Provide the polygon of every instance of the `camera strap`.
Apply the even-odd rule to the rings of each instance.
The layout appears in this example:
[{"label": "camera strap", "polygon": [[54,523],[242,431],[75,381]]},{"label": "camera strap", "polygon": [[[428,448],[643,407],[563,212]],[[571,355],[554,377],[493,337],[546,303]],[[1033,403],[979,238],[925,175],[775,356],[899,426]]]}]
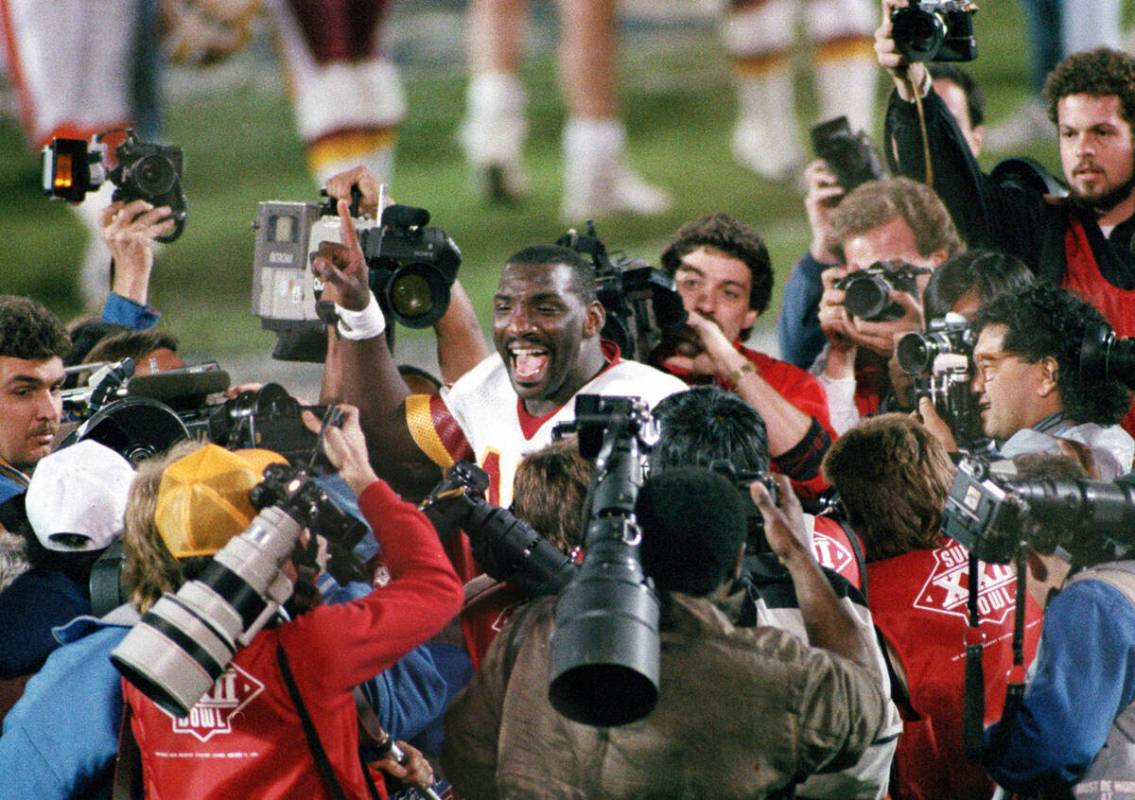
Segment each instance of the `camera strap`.
[{"label": "camera strap", "polygon": [[345,800],[345,796],[335,776],[329,760],[295,682],[283,646],[277,645],[277,661],[284,681],[301,721],[309,748],[326,789],[335,800]]},{"label": "camera strap", "polygon": [[981,565],[976,555],[972,551],[969,556],[969,580],[967,605],[969,621],[965,637],[965,675],[963,713],[963,748],[968,759],[980,764],[987,752],[998,753],[1003,749],[1020,709],[1025,689],[1024,640],[1027,573],[1026,548],[1023,544],[1017,550],[1015,562],[1017,577],[1012,641],[1013,661],[1007,680],[1006,697],[996,736],[987,750],[984,743],[985,688],[982,658],[984,647],[984,634],[979,630],[980,618],[978,599]]}]

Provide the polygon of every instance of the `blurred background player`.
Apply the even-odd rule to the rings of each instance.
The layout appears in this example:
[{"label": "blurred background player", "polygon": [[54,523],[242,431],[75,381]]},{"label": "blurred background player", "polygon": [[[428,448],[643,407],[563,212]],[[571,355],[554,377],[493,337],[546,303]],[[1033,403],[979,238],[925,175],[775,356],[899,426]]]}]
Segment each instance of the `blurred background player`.
[{"label": "blurred background player", "polygon": [[733,155],[739,162],[765,178],[779,180],[795,176],[805,159],[795,113],[797,106],[792,63],[801,41],[798,30],[802,25],[812,43],[819,122],[846,115],[852,130],[874,131],[876,78],[871,72],[874,5],[870,0],[731,0],[723,28],[723,40],[731,58],[738,98],[739,114],[732,140]]},{"label": "blurred background player", "polygon": [[[564,221],[577,222],[587,217],[622,211],[643,214],[659,214],[671,207],[671,196],[664,190],[649,184],[630,167],[626,157],[626,136],[617,97],[617,21],[615,0],[558,0],[560,19],[558,65],[560,86],[567,112],[563,130],[564,178],[561,212]],[[526,37],[527,0],[470,0],[467,13],[469,78],[465,116],[459,132],[460,143],[482,191],[495,200],[514,200],[523,195],[527,185],[520,161],[527,132],[526,95],[518,75]]]},{"label": "blurred background player", "polygon": [[281,60],[285,67],[299,133],[307,146],[309,168],[321,187],[330,176],[362,163],[384,184],[392,181],[397,131],[407,109],[398,70],[382,51],[382,34],[387,6],[386,0],[265,0],[276,25]]},{"label": "blurred background player", "polygon": [[[15,86],[25,138],[36,151],[55,137],[90,139],[95,133],[133,127],[142,139],[152,141],[157,133],[159,115],[156,97],[156,73],[157,0],[106,0],[98,5],[97,36],[92,34],[91,5],[80,0],[62,0],[45,4],[34,0],[0,0],[0,18],[9,80]],[[90,235],[83,267],[80,292],[88,306],[97,307],[106,295],[110,255],[100,236],[98,213],[110,203],[111,185],[107,182],[76,209]],[[112,137],[107,141],[112,149],[122,138]]]}]

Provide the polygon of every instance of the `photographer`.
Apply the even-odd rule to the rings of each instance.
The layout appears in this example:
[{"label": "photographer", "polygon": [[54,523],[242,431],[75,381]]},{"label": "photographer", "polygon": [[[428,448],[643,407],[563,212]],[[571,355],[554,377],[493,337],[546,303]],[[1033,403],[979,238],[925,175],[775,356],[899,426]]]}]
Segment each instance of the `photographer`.
[{"label": "photographer", "polygon": [[[804,203],[811,232],[810,249],[794,267],[785,286],[781,311],[776,325],[782,358],[802,368],[809,369],[826,342],[818,320],[818,308],[823,289],[820,273],[840,263],[832,250],[831,217],[836,207],[854,186],[844,186],[830,164],[820,157],[807,164],[804,173],[806,189]],[[976,157],[980,152],[984,134],[984,99],[980,89],[968,74],[951,65],[936,64],[931,66],[934,90],[943,100]]]},{"label": "photographer", "polygon": [[719,212],[682,225],[661,256],[661,265],[674,279],[688,316],[687,339],[662,364],[667,370],[692,384],[711,381],[736,393],[754,408],[769,426],[769,450],[775,470],[791,478],[797,491],[813,497],[826,487],[818,468],[821,460],[834,435],[829,420],[826,394],[816,379],[799,368],[742,345],[758,318],[767,308],[774,279],[767,247],[754,229],[728,215]]},{"label": "photographer", "polygon": [[[847,616],[870,639],[875,632],[864,594],[866,568],[860,555],[861,547],[835,519],[804,514],[801,520],[815,560],[824,570],[820,573],[810,570],[790,572],[767,547],[761,521],[759,532],[755,532],[751,518],[742,575],[730,585],[728,595],[714,600],[717,608],[739,627],[770,626],[784,630],[811,644],[809,629],[823,616],[814,604],[816,598],[827,593],[822,584],[827,582]],[[716,387],[698,387],[664,399],[654,411],[661,436],[649,455],[653,475],[685,467],[727,463],[736,470],[749,473],[768,471],[768,450],[764,424],[759,415],[740,399]],[[880,798],[885,793],[895,748],[895,738],[901,726],[897,711],[891,706],[888,726],[855,764],[836,773],[812,776],[795,788],[798,798]],[[890,693],[884,656],[876,640],[872,642],[872,655],[883,693]],[[743,503],[749,501],[750,490],[746,487]]]},{"label": "photographer", "polygon": [[47,309],[31,299],[3,294],[0,298],[0,526],[11,528],[22,520],[23,514],[8,501],[26,491],[31,470],[37,462],[51,451],[62,413],[62,401],[59,394],[64,378],[62,359],[71,347],[70,340],[58,318]]},{"label": "photographer", "polygon": [[[365,444],[354,409],[346,408],[343,428],[328,428],[324,439],[327,455],[359,497],[360,508],[382,543],[384,561],[392,576],[390,583],[359,600],[333,606],[318,606],[292,621],[260,632],[250,644],[237,652],[228,670],[182,726],[170,725],[170,716],[128,681],[122,687],[130,707],[132,732],[139,745],[147,788],[165,796],[208,797],[218,790],[250,796],[271,787],[281,796],[332,796],[334,790],[321,777],[277,660],[284,652],[326,755],[335,781],[349,797],[367,797],[367,777],[358,757],[357,715],[351,691],[439,629],[458,609],[462,592],[427,519],[375,477],[367,461]],[[152,506],[137,509],[143,518],[126,532],[133,603],[142,611],[197,571],[253,518],[248,494],[266,460],[279,460],[267,451],[228,451],[209,445],[167,466]],[[227,698],[236,691],[240,714],[216,698]],[[161,757],[170,753],[185,754],[178,758]],[[229,758],[208,757],[225,752]]]},{"label": "photographer", "polygon": [[899,172],[921,180],[924,175],[923,140],[913,99],[916,92],[923,97],[927,143],[932,160],[933,183],[966,240],[973,246],[1002,249],[1022,259],[1041,279],[1075,292],[1097,308],[1120,337],[1135,335],[1135,320],[1128,294],[1135,286],[1135,257],[1130,246],[1135,230],[1135,159],[1131,127],[1135,122],[1135,56],[1105,48],[1072,54],[1058,64],[1046,81],[1044,92],[1049,118],[1058,128],[1062,174],[1069,187],[1068,197],[1054,197],[1042,182],[1002,181],[983,174],[942,103],[928,90],[929,76],[923,63],[911,62],[899,52],[893,36],[892,9],[906,7],[906,0],[884,0],[882,23],[876,33],[878,62],[891,73],[896,87],[888,111]]},{"label": "photographer", "polygon": [[[828,343],[812,368],[827,392],[833,427],[839,435],[853,426],[860,418],[880,411],[890,391],[889,362],[899,335],[925,327],[921,296],[932,270],[964,248],[945,208],[931,190],[908,179],[899,178],[863,183],[842,201],[832,216],[833,248],[843,266],[826,270],[822,276],[824,291],[820,301],[819,321]],[[844,279],[879,262],[906,265],[914,274],[912,291],[896,290],[887,292],[887,299],[901,316],[881,321],[863,320],[851,314],[845,306],[846,293]]]},{"label": "photographer", "polygon": [[[548,443],[555,424],[573,419],[573,399],[578,392],[641,396],[650,404],[686,387],[681,381],[643,364],[621,360],[617,349],[599,338],[607,314],[596,296],[593,267],[573,249],[549,245],[530,246],[516,253],[504,267],[493,303],[493,339],[496,349],[439,397],[410,396],[382,334],[386,323],[367,284],[367,268],[345,201],[339,200],[345,245],[325,245],[312,270],[325,282],[325,298],[337,301],[341,320],[338,365],[344,399],[359,404],[360,418],[378,469],[411,496],[424,496],[437,481],[440,469],[465,458],[475,458],[493,478],[488,500],[495,504],[508,504],[515,468],[521,456]],[[469,552],[456,555],[463,579],[474,577]]]},{"label": "photographer", "polygon": [[[1022,292],[999,296],[982,307],[971,327],[977,338],[972,356],[977,370],[972,389],[980,395],[982,431],[996,442],[1003,458],[1031,452],[1063,453],[1062,439],[1088,447],[1099,477],[1108,481],[1131,470],[1135,442],[1117,423],[1128,406],[1128,388],[1117,379],[1096,380],[1081,374],[1081,348],[1087,326],[1104,321],[1098,311],[1069,293],[1048,284],[1037,284]],[[948,450],[957,450],[952,435],[927,401],[918,408],[925,423]]]},{"label": "photographer", "polygon": [[[1006,729],[1002,723],[987,729],[983,764],[999,785],[1025,796],[1072,796],[1094,800],[1128,798],[1135,794],[1128,789],[1135,764],[1135,746],[1130,723],[1135,695],[1135,564],[1128,559],[1097,563],[1068,578],[1070,564],[1056,553],[1045,554],[1029,549],[1030,591],[1042,601],[1047,596],[1040,650],[1015,723]],[[1089,477],[1077,463],[1058,455],[1016,457],[1017,479],[1073,481]]]},{"label": "photographer", "polygon": [[[572,722],[552,709],[546,687],[556,598],[540,598],[518,613],[490,648],[481,671],[448,712],[443,767],[459,792],[467,798],[524,797],[640,798],[689,796],[731,798],[765,796],[815,772],[837,770],[855,762],[884,728],[886,704],[869,652],[873,638],[848,621],[821,577],[818,600],[832,624],[809,628],[814,647],[775,627],[735,628],[712,601],[739,572],[746,527],[739,493],[727,480],[702,468],[678,469],[648,479],[639,494],[635,512],[642,529],[641,563],[663,597],[661,683],[657,705],[647,718],[630,725],[600,728]],[[753,494],[767,522],[768,543],[791,571],[820,571],[808,549],[794,496],[783,477],[778,488],[783,507],[777,508],[762,487]]]},{"label": "photographer", "polygon": [[[895,759],[897,782],[890,787],[892,796],[943,800],[988,797],[993,788],[987,776],[965,758],[962,741],[963,651],[966,616],[968,553],[962,545],[944,538],[941,531],[942,510],[953,479],[953,467],[944,449],[924,428],[904,415],[889,414],[866,420],[835,442],[824,461],[824,472],[839,493],[850,523],[866,544],[870,590],[868,604],[885,644],[891,669],[892,694],[905,720]],[[978,599],[996,611],[980,618],[984,637],[985,723],[1000,718],[1012,656],[1013,601],[1016,579],[1011,567],[983,564]],[[1026,664],[1035,654],[1041,612],[1034,602],[1027,606],[1025,652]]]}]

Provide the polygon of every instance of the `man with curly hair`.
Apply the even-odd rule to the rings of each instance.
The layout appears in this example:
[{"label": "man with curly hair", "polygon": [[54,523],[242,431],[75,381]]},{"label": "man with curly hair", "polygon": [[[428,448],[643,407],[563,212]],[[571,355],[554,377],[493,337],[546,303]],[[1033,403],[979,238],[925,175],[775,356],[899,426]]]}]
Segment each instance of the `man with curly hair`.
[{"label": "man with curly hair", "polygon": [[61,387],[64,377],[63,358],[71,347],[70,339],[59,319],[45,307],[26,297],[2,295],[0,299],[0,505],[25,491],[31,468],[51,451],[62,413]]},{"label": "man with curly hair", "polygon": [[826,486],[818,471],[820,462],[833,437],[826,396],[818,380],[800,368],[743,345],[757,319],[768,307],[774,278],[766,244],[752,227],[726,214],[717,212],[681,226],[661,256],[662,267],[675,278],[678,291],[689,316],[687,329],[675,352],[665,356],[663,367],[690,383],[714,383],[736,393],[760,413],[769,431],[769,449],[774,469],[790,477],[799,491],[808,494],[820,492]]},{"label": "man with curly hair", "polygon": [[1135,251],[1135,145],[1131,131],[1135,122],[1135,56],[1106,48],[1072,54],[1059,63],[1048,77],[1044,92],[1049,117],[1057,128],[1063,177],[1069,186],[1067,196],[1056,196],[1043,180],[1005,180],[983,174],[948,111],[930,89],[930,76],[923,63],[911,63],[897,50],[890,20],[890,6],[906,6],[905,0],[885,0],[883,21],[875,36],[879,63],[892,74],[897,89],[887,112],[894,140],[884,150],[897,154],[897,171],[920,180],[928,174],[914,93],[922,94],[933,183],[970,247],[1000,248],[1021,259],[1042,279],[1075,292],[1097,308],[1121,337],[1135,335]]}]

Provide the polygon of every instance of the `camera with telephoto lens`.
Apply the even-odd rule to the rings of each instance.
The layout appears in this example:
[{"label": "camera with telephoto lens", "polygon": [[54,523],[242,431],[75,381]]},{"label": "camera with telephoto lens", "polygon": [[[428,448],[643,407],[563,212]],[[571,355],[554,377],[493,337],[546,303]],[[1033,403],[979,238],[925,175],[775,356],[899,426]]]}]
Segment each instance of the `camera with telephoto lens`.
[{"label": "camera with telephoto lens", "polygon": [[746,553],[771,552],[764,535],[764,522],[763,517],[751,498],[750,487],[752,483],[759,482],[765,487],[774,505],[778,503],[778,489],[774,477],[769,472],[736,468],[731,462],[724,460],[713,460],[708,467],[729,481],[737,490],[740,496],[745,514],[748,534],[746,544]]},{"label": "camera with telephoto lens", "polygon": [[366,528],[338,508],[305,470],[274,464],[265,471],[265,480],[252,490],[251,499],[261,509],[244,532],[230,539],[204,568],[199,579],[188,581],[175,594],[166,593],[138,622],[111,654],[111,660],[124,677],[162,708],[180,718],[185,716],[222,674],[240,646],[247,645],[293,594],[293,582],[279,569],[297,547],[304,527],[329,539],[333,546],[351,548]]},{"label": "camera with telephoto lens", "polygon": [[901,291],[918,297],[917,277],[930,272],[927,268],[917,267],[900,262],[879,261],[864,269],[856,271],[839,280],[834,286],[845,291],[844,308],[853,316],[865,321],[888,321],[902,318],[905,312],[902,306],[890,300],[890,293]]},{"label": "camera with telephoto lens", "polygon": [[110,149],[105,140],[113,130],[96,135],[90,142],[78,139],[56,138],[42,149],[43,191],[53,199],[62,199],[75,203],[81,202],[88,192],[97,190],[108,178],[116,188],[111,200],[126,202],[142,199],[156,207],[169,205],[175,226],[171,232],[156,238],[162,242],[172,242],[182,234],[187,218],[187,201],[181,184],[182,168],[182,151],[180,147],[141,142],[131,130],[127,130],[123,141],[114,148],[113,160],[108,155]]},{"label": "camera with telephoto lens", "polygon": [[580,234],[574,229],[568,231],[555,244],[573,249],[589,258],[595,269],[596,292],[608,315],[600,335],[618,344],[623,358],[646,363],[664,340],[675,338],[685,326],[687,315],[681,297],[677,292],[673,277],[641,260],[618,255],[611,258],[603,241],[597,236],[593,222],[588,219],[586,234]]},{"label": "camera with telephoto lens", "polygon": [[1098,323],[1087,328],[1082,341],[1079,362],[1079,370],[1081,381],[1120,381],[1130,388],[1135,388],[1135,338],[1119,338],[1106,323]]},{"label": "camera with telephoto lens", "polygon": [[853,133],[846,117],[842,116],[819,124],[812,128],[811,137],[815,156],[824,160],[846,193],[863,183],[884,177],[882,160],[877,149],[865,131]]},{"label": "camera with telephoto lens", "polygon": [[[334,199],[328,197],[321,203],[261,202],[253,226],[256,231],[252,301],[252,312],[261,319],[262,327],[276,332],[278,339],[273,359],[321,362],[326,354],[325,326],[336,322],[332,303],[321,300],[322,282],[311,272],[311,263],[322,242],[341,243],[341,222]],[[444,315],[461,260],[460,250],[444,230],[428,226],[430,215],[428,210],[395,204],[383,209],[380,222],[358,215],[357,195],[352,217],[369,272],[368,281],[386,318],[410,328],[428,328]],[[388,337],[393,336],[393,326],[387,326]]]},{"label": "camera with telephoto lens", "polygon": [[1068,554],[1073,566],[1085,566],[1132,557],[1135,552],[1135,478],[1127,475],[1114,482],[1087,480],[1019,480],[996,469],[982,458],[965,458],[959,465],[943,511],[943,533],[961,543],[982,560],[993,563],[1008,563],[1014,559],[1023,544],[1040,553],[1050,554],[1060,548]]},{"label": "camera with telephoto lens", "polygon": [[937,413],[949,427],[960,449],[971,451],[985,450],[991,443],[982,431],[980,398],[971,388],[975,371],[972,352],[977,338],[962,315],[950,312],[943,318],[931,320],[925,333],[911,332],[900,338],[896,350],[896,358],[901,369],[912,377],[916,399],[926,397],[931,400]]},{"label": "camera with telephoto lens", "polygon": [[909,7],[892,9],[891,20],[893,28],[892,37],[900,53],[911,61],[965,62],[974,60],[977,56],[977,46],[973,28],[973,16],[978,10],[976,3],[965,0],[911,0]]},{"label": "camera with telephoto lens", "polygon": [[444,539],[459,528],[465,531],[470,540],[474,557],[490,577],[513,585],[530,598],[550,594],[558,594],[570,581],[578,569],[571,557],[557,549],[525,522],[519,519],[508,509],[491,505],[483,497],[490,483],[486,472],[470,462],[457,462],[419,506]]},{"label": "camera with telephoto lens", "polygon": [[576,395],[575,421],[556,426],[555,435],[577,433],[581,456],[595,460],[596,473],[589,494],[588,521],[584,538],[585,559],[572,581],[559,595],[555,613],[555,632],[551,638],[549,700],[558,713],[578,723],[607,727],[628,724],[646,716],[657,704],[660,672],[659,600],[652,583],[644,574],[638,553],[642,534],[635,517],[635,504],[647,472],[647,455],[658,439],[658,428],[645,401],[635,397]]}]

